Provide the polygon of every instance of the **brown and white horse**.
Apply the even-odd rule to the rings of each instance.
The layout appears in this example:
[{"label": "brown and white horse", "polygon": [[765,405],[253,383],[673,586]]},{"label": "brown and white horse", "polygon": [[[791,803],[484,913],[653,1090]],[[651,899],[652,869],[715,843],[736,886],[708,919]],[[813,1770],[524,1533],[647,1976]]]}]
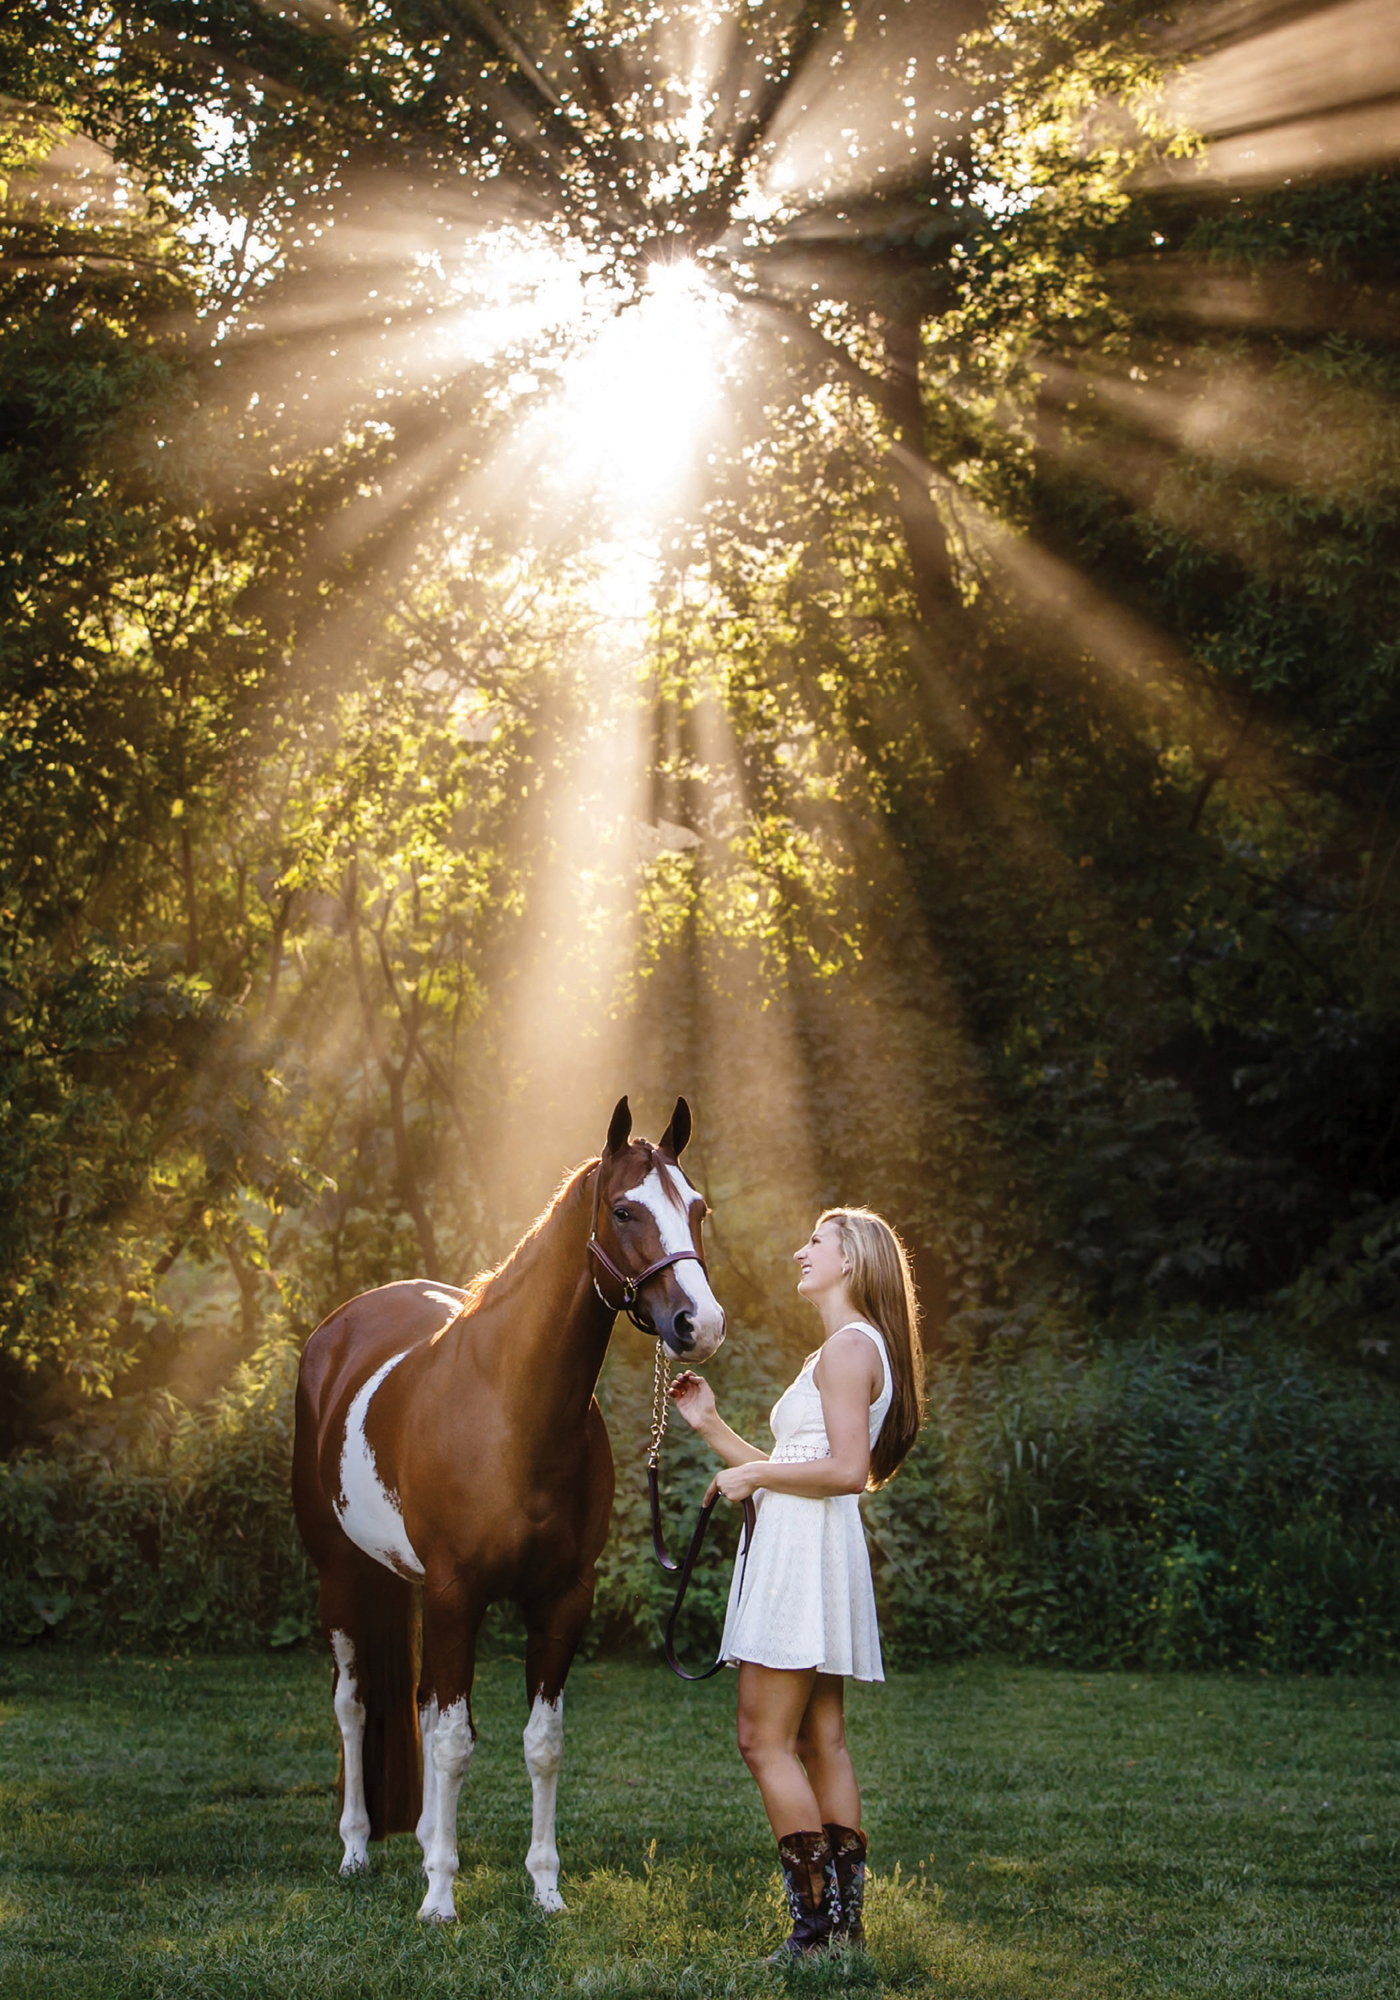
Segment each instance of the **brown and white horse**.
[{"label": "brown and white horse", "polygon": [[527,1625],[525,1758],[533,1789],[533,1830],[526,1865],[543,1908],[560,1910],[555,1822],[564,1683],[593,1600],[596,1561],[606,1541],[615,1486],[610,1445],[594,1392],[618,1310],[627,1309],[687,1361],[705,1361],[724,1339],[724,1315],[709,1286],[702,1253],[703,1200],[677,1164],[692,1125],[682,1098],[659,1145],[633,1139],[626,1097],[615,1108],[602,1158],[577,1170],[506,1262],[467,1289],[418,1280],[390,1284],[349,1301],[315,1329],[301,1358],[293,1480],[296,1521],[320,1575],[320,1620],[336,1666],[334,1705],[342,1742],[344,1875],[368,1866],[367,1840],[415,1829],[428,1882],[421,1918],[453,1920],[458,1798],[476,1740],[470,1702],[479,1625],[489,1602],[518,1604]]}]

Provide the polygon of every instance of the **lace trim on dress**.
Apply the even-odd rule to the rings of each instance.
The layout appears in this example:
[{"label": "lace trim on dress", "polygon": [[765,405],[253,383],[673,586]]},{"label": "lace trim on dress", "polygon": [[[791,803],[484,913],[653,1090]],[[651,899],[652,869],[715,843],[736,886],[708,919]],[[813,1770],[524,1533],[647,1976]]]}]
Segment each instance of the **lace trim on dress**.
[{"label": "lace trim on dress", "polygon": [[777,1444],[770,1455],[770,1463],[787,1463],[810,1462],[831,1456],[829,1442],[796,1439]]}]

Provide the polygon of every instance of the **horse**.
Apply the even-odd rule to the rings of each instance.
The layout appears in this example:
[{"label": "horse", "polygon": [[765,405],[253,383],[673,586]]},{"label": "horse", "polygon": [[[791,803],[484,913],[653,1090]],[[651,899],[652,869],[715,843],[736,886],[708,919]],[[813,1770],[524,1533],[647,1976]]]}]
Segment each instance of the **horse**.
[{"label": "horse", "polygon": [[300,1533],[318,1572],[320,1623],[335,1665],[334,1706],[341,1744],[343,1876],[368,1867],[368,1841],[416,1831],[428,1884],[419,1918],[453,1921],[458,1799],[477,1739],[471,1699],[479,1625],[490,1602],[514,1601],[527,1624],[524,1753],[532,1788],[532,1836],[525,1864],[541,1908],[561,1911],[554,1812],[563,1747],[563,1687],[593,1601],[596,1562],[607,1539],[615,1482],[609,1437],[594,1392],[619,1310],[691,1363],[709,1359],[724,1339],[725,1317],[710,1287],[703,1252],[704,1200],[678,1165],[693,1126],[685,1098],[679,1098],[660,1142],[634,1139],[625,1095],[613,1111],[603,1153],[574,1171],[511,1255],[464,1289],[423,1279],[392,1283],[353,1298],[318,1325],[304,1349],[297,1386],[292,1500]]}]

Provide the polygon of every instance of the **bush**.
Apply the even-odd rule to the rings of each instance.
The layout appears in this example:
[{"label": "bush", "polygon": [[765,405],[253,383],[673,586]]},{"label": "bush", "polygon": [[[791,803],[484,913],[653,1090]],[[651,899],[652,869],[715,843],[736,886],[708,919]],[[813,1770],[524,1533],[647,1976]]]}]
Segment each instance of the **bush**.
[{"label": "bush", "polygon": [[0,1640],[18,1644],[53,1633],[76,1645],[167,1650],[242,1648],[258,1643],[287,1644],[313,1631],[314,1580],[293,1521],[289,1494],[296,1350],[279,1342],[262,1349],[210,1403],[195,1411],[164,1395],[135,1406],[133,1430],[125,1436],[104,1430],[62,1438],[49,1456],[25,1450],[0,1468]]},{"label": "bush", "polygon": [[932,1375],[926,1433],[894,1485],[866,1503],[892,1657],[905,1663],[954,1651],[988,1649],[1028,1659],[1167,1667],[1273,1666],[1303,1671],[1386,1670],[1400,1659],[1400,1448],[1394,1395],[1380,1385],[1289,1352],[1195,1354],[1150,1340],[1069,1360],[1033,1355],[1006,1369],[954,1367]]},{"label": "bush", "polygon": [[[947,1362],[930,1370],[928,1425],[894,1483],[865,1501],[888,1663],[903,1666],[975,1651],[1084,1665],[1383,1671],[1400,1661],[1400,1437],[1393,1389],[1295,1352],[1183,1349],[1162,1339],[1071,1355],[1030,1354],[1008,1364]],[[0,1469],[0,1641],[175,1649],[291,1644],[314,1631],[314,1579],[295,1533],[289,1498],[295,1349],[279,1343],[265,1348],[208,1407],[193,1412],[168,1399],[145,1406],[127,1440],[70,1437],[45,1458],[28,1451]],[[600,1576],[592,1646],[656,1647],[674,1586],[652,1559],[642,1452],[649,1380],[631,1354],[610,1365],[602,1390],[619,1459],[618,1505]],[[725,1509],[692,1590],[679,1638],[689,1665],[714,1654],[738,1521]],[[712,1466],[708,1454],[684,1428],[665,1445],[665,1514],[673,1554],[681,1554]],[[756,1436],[780,1380],[756,1342],[726,1361],[721,1396],[739,1427]]]}]

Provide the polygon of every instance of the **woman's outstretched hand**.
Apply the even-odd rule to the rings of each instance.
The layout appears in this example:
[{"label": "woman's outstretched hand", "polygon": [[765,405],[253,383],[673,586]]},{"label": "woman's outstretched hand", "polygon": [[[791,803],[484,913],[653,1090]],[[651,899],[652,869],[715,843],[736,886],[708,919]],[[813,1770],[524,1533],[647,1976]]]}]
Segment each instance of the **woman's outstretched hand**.
[{"label": "woman's outstretched hand", "polygon": [[716,1412],[716,1403],[713,1391],[709,1384],[693,1371],[684,1370],[673,1379],[669,1388],[669,1395],[680,1414],[693,1429],[700,1430]]}]

